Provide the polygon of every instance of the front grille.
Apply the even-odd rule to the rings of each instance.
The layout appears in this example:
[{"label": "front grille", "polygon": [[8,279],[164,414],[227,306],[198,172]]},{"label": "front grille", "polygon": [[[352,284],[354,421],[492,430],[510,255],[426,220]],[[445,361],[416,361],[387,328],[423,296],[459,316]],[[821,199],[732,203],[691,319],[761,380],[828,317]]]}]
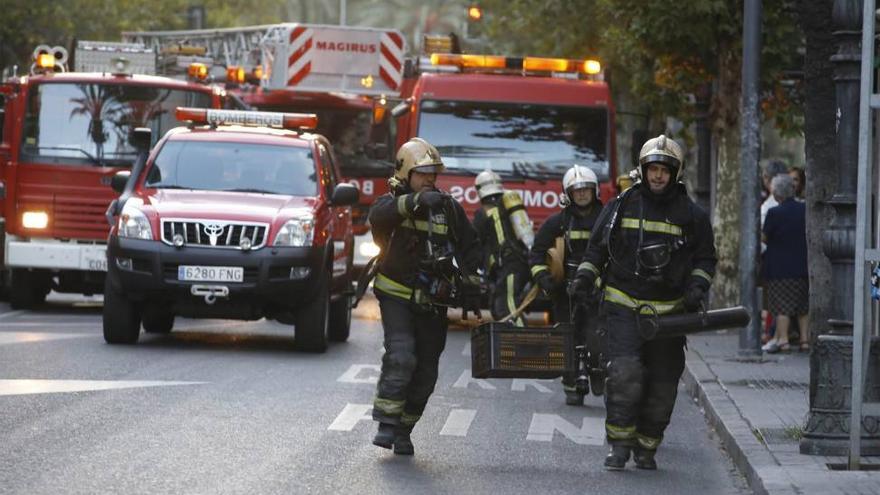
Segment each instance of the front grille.
[{"label": "front grille", "polygon": [[106,239],[110,228],[105,215],[110,200],[100,197],[95,197],[87,195],[79,196],[70,196],[54,195],[54,204],[53,226],[55,236],[66,238],[85,238]]},{"label": "front grille", "polygon": [[241,244],[244,239],[249,239],[251,243],[250,249],[259,249],[265,245],[269,224],[244,222],[229,222],[210,220],[176,219],[162,219],[162,241],[167,244],[172,245],[175,236],[179,234],[183,237],[185,245],[193,245],[204,247],[234,249],[241,249]]}]

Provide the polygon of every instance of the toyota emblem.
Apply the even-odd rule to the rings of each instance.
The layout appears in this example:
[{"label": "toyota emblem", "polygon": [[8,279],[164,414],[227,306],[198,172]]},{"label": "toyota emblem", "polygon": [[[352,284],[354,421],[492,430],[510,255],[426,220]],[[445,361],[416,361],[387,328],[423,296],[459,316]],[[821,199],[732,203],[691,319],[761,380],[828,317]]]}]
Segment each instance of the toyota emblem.
[{"label": "toyota emblem", "polygon": [[203,224],[203,230],[205,234],[209,237],[209,241],[211,246],[216,246],[219,236],[222,235],[225,229],[225,225],[217,223],[209,223],[207,224]]}]

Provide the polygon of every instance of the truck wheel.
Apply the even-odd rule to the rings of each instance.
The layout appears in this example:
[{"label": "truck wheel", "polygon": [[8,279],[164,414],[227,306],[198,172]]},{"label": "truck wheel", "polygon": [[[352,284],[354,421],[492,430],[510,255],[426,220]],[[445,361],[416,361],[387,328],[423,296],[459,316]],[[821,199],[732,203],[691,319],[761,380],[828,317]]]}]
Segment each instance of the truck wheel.
[{"label": "truck wheel", "polygon": [[346,342],[350,333],[351,318],[352,310],[351,305],[352,299],[350,295],[345,295],[330,304],[329,327],[329,339],[334,342]]},{"label": "truck wheel", "polygon": [[329,320],[329,273],[319,274],[319,279],[315,292],[315,297],[297,312],[295,323],[295,339],[297,347],[302,350],[309,352],[322,353],[326,351],[327,347]]},{"label": "truck wheel", "polygon": [[15,268],[10,270],[9,296],[10,304],[13,309],[31,309],[43,303],[49,291],[50,282],[49,278],[46,274],[25,269]]},{"label": "truck wheel", "polygon": [[105,342],[112,344],[135,344],[139,337],[140,330],[141,314],[136,304],[128,299],[113,286],[109,272],[105,281],[104,296],[103,319],[103,331]]},{"label": "truck wheel", "polygon": [[156,311],[145,311],[142,318],[142,322],[145,332],[157,334],[165,334],[170,333],[173,328],[175,317],[173,313]]}]

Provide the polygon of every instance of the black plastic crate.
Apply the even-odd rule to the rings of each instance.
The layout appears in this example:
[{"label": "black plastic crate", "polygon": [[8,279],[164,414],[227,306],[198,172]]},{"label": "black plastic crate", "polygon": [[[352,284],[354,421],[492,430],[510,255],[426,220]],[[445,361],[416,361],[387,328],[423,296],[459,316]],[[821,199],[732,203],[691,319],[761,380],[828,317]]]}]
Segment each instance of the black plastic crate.
[{"label": "black plastic crate", "polygon": [[558,324],[552,327],[516,327],[509,323],[490,322],[478,326],[472,331],[471,340],[472,374],[473,378],[555,378],[574,370],[574,350],[572,330],[570,324]]}]

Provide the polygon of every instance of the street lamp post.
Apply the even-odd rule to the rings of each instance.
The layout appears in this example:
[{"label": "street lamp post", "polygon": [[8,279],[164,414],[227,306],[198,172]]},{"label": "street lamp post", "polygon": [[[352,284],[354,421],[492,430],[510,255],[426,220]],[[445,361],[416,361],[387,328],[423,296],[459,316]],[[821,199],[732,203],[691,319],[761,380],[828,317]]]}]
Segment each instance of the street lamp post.
[{"label": "street lamp post", "polygon": [[[860,48],[863,0],[834,0],[832,14],[833,35],[839,50],[830,58],[833,64],[836,102],[837,156],[838,181],[837,191],[827,203],[834,208],[835,217],[823,240],[823,251],[832,263],[832,285],[828,288],[812,288],[832,291],[832,304],[828,323],[816,340],[810,359],[810,410],[800,446],[800,453],[818,455],[844,455],[848,454],[851,399],[853,300],[856,200],[857,185],[860,58]],[[866,417],[862,424],[862,455],[880,455],[880,417]],[[873,373],[867,373],[865,386],[866,397],[875,401],[880,389]],[[872,347],[871,358],[876,364],[879,348],[876,341]]]}]

